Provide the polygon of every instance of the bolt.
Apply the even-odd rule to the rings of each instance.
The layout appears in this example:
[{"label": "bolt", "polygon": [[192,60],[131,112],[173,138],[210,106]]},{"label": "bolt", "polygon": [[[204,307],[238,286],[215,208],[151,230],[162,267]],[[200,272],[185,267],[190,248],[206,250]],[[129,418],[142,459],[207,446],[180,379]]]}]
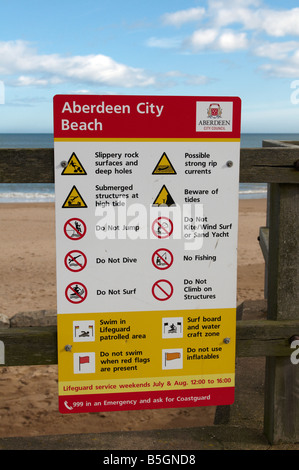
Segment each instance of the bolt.
[{"label": "bolt", "polygon": [[228,167],[232,167],[233,166],[233,162],[229,160],[229,162],[228,160],[226,164],[227,166]]},{"label": "bolt", "polygon": [[65,168],[67,166],[67,162],[65,161],[61,161],[60,166],[61,164],[61,167]]},{"label": "bolt", "polygon": [[288,339],[290,340],[288,340],[290,345],[291,345],[293,341],[298,341],[299,339],[299,335],[293,335],[293,336]]},{"label": "bolt", "polygon": [[65,351],[70,352],[72,348],[72,345],[67,344],[66,346],[65,344]]},{"label": "bolt", "polygon": [[226,337],[227,338],[223,338],[225,339],[223,340],[225,344],[229,344],[230,342],[230,338]]}]

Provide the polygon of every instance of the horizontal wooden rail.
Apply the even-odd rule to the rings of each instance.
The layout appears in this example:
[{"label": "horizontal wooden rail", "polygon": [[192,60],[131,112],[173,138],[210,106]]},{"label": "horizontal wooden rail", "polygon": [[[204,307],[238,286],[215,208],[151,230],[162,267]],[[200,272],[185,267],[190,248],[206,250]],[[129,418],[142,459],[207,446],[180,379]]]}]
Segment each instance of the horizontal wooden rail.
[{"label": "horizontal wooden rail", "polygon": [[[294,336],[299,336],[299,320],[285,321],[253,320],[241,320],[237,322],[236,335],[236,355],[239,357],[257,357],[261,356],[274,357],[272,356],[286,357],[290,356],[293,350],[290,346],[290,339]],[[57,330],[55,326],[48,326],[44,327],[32,327],[0,329],[0,341],[4,342],[5,352],[5,366],[42,365],[53,364],[57,364]]]},{"label": "horizontal wooden rail", "polygon": [[[255,183],[299,183],[299,173],[298,169],[299,161],[299,146],[293,145],[280,147],[246,148],[241,149],[240,156],[240,182]],[[44,148],[42,149],[0,149],[0,183],[54,183],[54,148]]]}]

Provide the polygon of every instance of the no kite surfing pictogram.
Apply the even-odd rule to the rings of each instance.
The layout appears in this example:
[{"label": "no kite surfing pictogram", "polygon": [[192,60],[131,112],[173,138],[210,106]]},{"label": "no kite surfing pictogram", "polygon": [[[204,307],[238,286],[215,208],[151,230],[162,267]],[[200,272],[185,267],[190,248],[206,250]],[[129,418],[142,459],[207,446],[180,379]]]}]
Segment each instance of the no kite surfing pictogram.
[{"label": "no kite surfing pictogram", "polygon": [[79,282],[72,282],[72,283],[68,285],[65,291],[65,295],[68,301],[74,304],[78,304],[82,302],[86,299],[87,295],[87,290],[84,284],[83,284]]},{"label": "no kite surfing pictogram", "polygon": [[165,217],[159,217],[153,221],[152,226],[152,231],[155,236],[160,239],[164,239],[170,237],[173,231],[173,224],[171,220],[169,218]]},{"label": "no kite surfing pictogram", "polygon": [[161,301],[165,301],[169,299],[172,296],[173,292],[173,286],[168,280],[162,279],[155,282],[152,287],[152,293],[155,299]]}]

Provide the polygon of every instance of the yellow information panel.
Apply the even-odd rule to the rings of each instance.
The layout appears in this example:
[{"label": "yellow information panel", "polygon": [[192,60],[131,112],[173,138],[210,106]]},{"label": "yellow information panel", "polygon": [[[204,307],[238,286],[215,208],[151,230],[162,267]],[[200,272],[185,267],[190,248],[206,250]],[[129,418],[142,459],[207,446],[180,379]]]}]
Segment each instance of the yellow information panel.
[{"label": "yellow information panel", "polygon": [[54,126],[58,343],[59,409],[61,413],[72,413],[232,404],[234,399],[235,371],[236,288],[240,131],[240,99],[233,97],[172,97],[61,95],[54,97]]}]

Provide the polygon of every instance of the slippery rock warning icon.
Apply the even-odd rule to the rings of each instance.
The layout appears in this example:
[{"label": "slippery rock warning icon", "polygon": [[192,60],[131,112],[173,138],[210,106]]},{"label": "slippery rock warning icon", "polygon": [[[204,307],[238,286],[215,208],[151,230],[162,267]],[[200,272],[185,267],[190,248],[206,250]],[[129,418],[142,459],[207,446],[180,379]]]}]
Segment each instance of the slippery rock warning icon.
[{"label": "slippery rock warning icon", "polygon": [[85,175],[87,174],[83,166],[79,160],[76,154],[73,152],[61,174],[64,175]]},{"label": "slippery rock warning icon", "polygon": [[63,205],[62,204],[62,208],[87,208],[87,206],[81,195],[75,185],[74,185],[68,195]]},{"label": "slippery rock warning icon", "polygon": [[164,152],[161,157],[152,173],[153,174],[165,174],[169,175],[176,174],[176,172],[173,166],[165,152]]}]

